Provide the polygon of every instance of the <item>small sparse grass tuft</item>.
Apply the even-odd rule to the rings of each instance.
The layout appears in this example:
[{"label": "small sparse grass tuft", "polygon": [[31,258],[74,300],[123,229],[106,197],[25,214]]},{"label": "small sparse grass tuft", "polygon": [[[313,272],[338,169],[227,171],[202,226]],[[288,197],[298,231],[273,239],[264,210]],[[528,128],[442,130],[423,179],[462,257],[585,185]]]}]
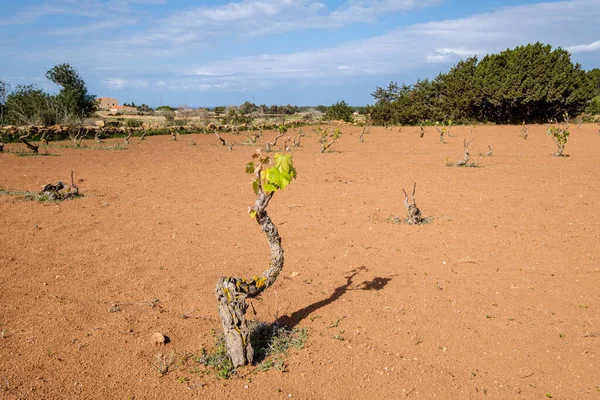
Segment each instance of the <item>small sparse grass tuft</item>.
[{"label": "small sparse grass tuft", "polygon": [[[254,352],[254,362],[261,371],[267,371],[273,369],[282,372],[287,372],[287,364],[285,361],[285,357],[290,349],[301,349],[307,341],[307,332],[305,328],[299,329],[267,324],[253,321],[249,323],[250,334],[250,338]],[[235,372],[231,360],[227,354],[226,346],[223,333],[216,338],[215,348],[209,351],[203,348],[202,355],[194,359],[199,363],[203,364],[204,366],[213,368],[217,376],[223,379],[229,379]]]},{"label": "small sparse grass tuft", "polygon": [[400,224],[402,221],[400,217],[396,216],[390,216],[388,219],[389,222],[393,224]]},{"label": "small sparse grass tuft", "polygon": [[307,341],[307,330],[303,328],[299,329],[284,326],[272,325],[253,321],[250,325],[250,336],[254,350],[254,362],[260,365],[261,370],[275,369],[285,373],[285,364],[283,360],[289,349],[301,349]]},{"label": "small sparse grass tuft", "polygon": [[482,166],[478,164],[474,163],[459,164],[457,163],[448,162],[447,161],[446,166],[450,167],[469,168],[482,168]]},{"label": "small sparse grass tuft", "polygon": [[42,156],[59,156],[56,154],[52,154],[47,152],[41,153],[35,153],[18,150],[19,151],[11,152],[6,152],[8,153],[12,153],[19,157]]},{"label": "small sparse grass tuft", "polygon": [[173,351],[168,355],[160,353],[156,355],[153,363],[152,364],[153,368],[162,376],[166,375],[169,371],[169,368],[173,365],[175,353]]},{"label": "small sparse grass tuft", "polygon": [[[391,216],[387,218],[388,222],[394,224],[398,224],[407,223],[407,221],[400,218],[401,217],[395,216]],[[421,218],[420,222],[416,225],[424,225],[429,223],[433,221],[433,217],[429,217],[425,218]]]},{"label": "small sparse grass tuft", "polygon": [[36,196],[36,192],[24,191],[13,191],[5,189],[1,187],[0,188],[0,196],[11,196],[24,197],[28,200],[32,200],[34,199],[32,198]]},{"label": "small sparse grass tuft", "polygon": [[227,353],[224,335],[220,334],[216,339],[215,347],[210,352],[205,349],[202,350],[202,356],[199,357],[198,361],[207,367],[211,367],[214,369],[217,376],[223,379],[228,379],[234,371],[233,365]]},{"label": "small sparse grass tuft", "polygon": [[100,150],[126,150],[128,149],[127,146],[122,143],[118,143],[112,146],[103,146],[93,147],[93,149]]}]

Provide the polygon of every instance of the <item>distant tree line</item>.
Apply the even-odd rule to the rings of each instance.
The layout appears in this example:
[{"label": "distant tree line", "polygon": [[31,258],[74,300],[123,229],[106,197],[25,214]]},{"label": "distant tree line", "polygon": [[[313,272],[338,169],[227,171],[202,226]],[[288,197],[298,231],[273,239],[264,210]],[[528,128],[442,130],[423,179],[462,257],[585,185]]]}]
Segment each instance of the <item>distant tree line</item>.
[{"label": "distant tree line", "polygon": [[94,95],[88,93],[85,83],[79,75],[78,71],[68,64],[59,64],[46,72],[45,77],[62,88],[58,94],[49,94],[34,85],[18,85],[13,89],[5,82],[0,80],[0,124],[9,124],[20,125],[24,124],[53,125],[60,123],[77,123],[96,112],[97,106]]},{"label": "distant tree line", "polygon": [[[231,113],[230,109],[237,109],[241,114],[246,115],[254,114],[255,115],[265,114],[272,115],[290,115],[307,112],[316,111],[325,114],[331,113],[334,108],[333,115],[339,115],[340,111],[345,116],[349,110],[351,115],[354,112],[365,113],[367,107],[363,106],[355,107],[347,105],[344,100],[329,106],[321,105],[313,106],[279,105],[271,105],[269,106],[264,104],[258,105],[257,104],[247,101],[238,106],[216,106],[209,110],[219,115]],[[340,120],[345,118],[336,118]]]},{"label": "distant tree line", "polygon": [[572,64],[569,51],[559,48],[554,50],[549,46],[538,42],[486,56],[479,62],[476,56],[460,61],[446,73],[442,73],[432,80],[420,80],[412,85],[398,85],[392,81],[387,88],[378,87],[372,95],[377,102],[367,110],[374,124],[387,125],[414,125],[419,123],[451,120],[458,123],[466,123],[478,121],[499,123],[546,122],[550,119],[559,118],[566,114],[574,117],[595,104],[600,108],[598,96],[600,89],[600,70],[583,71],[579,64]]}]

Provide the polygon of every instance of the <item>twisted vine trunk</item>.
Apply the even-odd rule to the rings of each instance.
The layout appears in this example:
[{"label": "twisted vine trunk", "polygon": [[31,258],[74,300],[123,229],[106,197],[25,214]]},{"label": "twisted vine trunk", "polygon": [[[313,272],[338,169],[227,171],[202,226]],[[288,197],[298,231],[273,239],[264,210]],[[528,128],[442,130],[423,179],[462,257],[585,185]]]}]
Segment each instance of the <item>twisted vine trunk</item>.
[{"label": "twisted vine trunk", "polygon": [[218,301],[218,309],[225,337],[227,352],[232,361],[234,368],[252,363],[254,354],[250,339],[250,333],[245,318],[247,307],[246,299],[256,297],[275,282],[284,265],[284,254],[277,228],[267,214],[266,209],[273,193],[266,194],[261,193],[253,209],[256,213],[256,220],[267,237],[271,252],[271,259],[269,267],[261,276],[254,276],[250,280],[234,277],[220,277],[216,287],[216,294]]},{"label": "twisted vine trunk", "polygon": [[557,149],[556,153],[554,155],[558,157],[562,157],[566,144],[567,143],[560,143],[555,139],[554,139]]},{"label": "twisted vine trunk", "polygon": [[422,215],[420,209],[417,207],[415,198],[416,186],[416,181],[413,187],[412,197],[411,201],[406,191],[402,189],[405,196],[404,203],[407,210],[407,214],[406,223],[410,225],[418,225],[427,221]]},{"label": "twisted vine trunk", "polygon": [[412,225],[418,225],[424,222],[420,209],[417,207],[415,203],[409,203],[405,200],[405,204],[407,211],[407,216],[406,220],[407,224]]},{"label": "twisted vine trunk", "polygon": [[20,141],[24,143],[29,149],[33,151],[34,154],[38,154],[39,152],[39,145],[37,145],[30,143],[27,139],[31,134],[33,132],[30,132],[25,135],[21,136],[20,137]]}]

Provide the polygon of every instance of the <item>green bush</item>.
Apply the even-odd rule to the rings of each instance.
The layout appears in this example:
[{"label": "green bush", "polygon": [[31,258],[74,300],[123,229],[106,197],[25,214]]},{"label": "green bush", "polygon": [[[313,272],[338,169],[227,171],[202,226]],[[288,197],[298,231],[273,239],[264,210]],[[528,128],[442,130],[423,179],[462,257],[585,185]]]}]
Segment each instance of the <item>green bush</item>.
[{"label": "green bush", "polygon": [[547,133],[554,141],[557,147],[557,152],[554,154],[557,156],[563,156],[564,149],[568,140],[570,133],[567,126],[549,126],[547,129]]},{"label": "green bush", "polygon": [[451,119],[459,124],[481,121],[500,123],[544,122],[566,112],[570,115],[579,115],[588,105],[595,111],[597,102],[588,102],[594,95],[594,76],[599,81],[600,71],[593,74],[585,73],[579,64],[572,62],[568,51],[539,43],[535,43],[506,50],[496,54],[487,55],[479,62],[475,56],[459,62],[446,73],[439,74],[435,79],[419,81],[413,85],[391,83],[387,88],[377,87],[372,95],[377,103],[368,109],[373,123],[384,125],[414,125],[425,119],[436,121]]},{"label": "green bush", "polygon": [[47,108],[49,109],[43,109],[39,110],[36,116],[36,122],[42,125],[47,126],[51,126],[60,123],[58,114],[55,109]]},{"label": "green bush", "polygon": [[587,106],[585,112],[587,114],[593,115],[597,115],[600,114],[600,96],[595,96],[590,102]]},{"label": "green bush", "polygon": [[128,119],[125,121],[127,127],[131,127],[135,128],[140,127],[143,125],[143,120],[133,119]]},{"label": "green bush", "polygon": [[173,119],[169,120],[169,119],[163,124],[166,126],[186,126],[190,121],[191,120],[185,119]]},{"label": "green bush", "polygon": [[334,104],[328,109],[325,115],[325,118],[331,120],[341,120],[347,122],[353,122],[353,110],[346,102],[342,100],[342,101]]}]

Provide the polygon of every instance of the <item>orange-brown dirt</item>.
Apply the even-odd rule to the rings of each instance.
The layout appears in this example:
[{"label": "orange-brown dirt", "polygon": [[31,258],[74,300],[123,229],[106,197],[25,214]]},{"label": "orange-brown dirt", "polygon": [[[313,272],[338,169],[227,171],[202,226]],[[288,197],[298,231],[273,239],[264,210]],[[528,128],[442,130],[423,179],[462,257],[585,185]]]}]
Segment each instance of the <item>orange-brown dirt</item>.
[{"label": "orange-brown dirt", "polygon": [[[257,320],[273,322],[276,318],[309,331],[307,345],[287,356],[287,372],[242,368],[239,376],[226,380],[180,365],[183,357],[214,346],[214,331],[220,332],[214,288],[219,275],[251,276],[263,272],[269,261],[266,239],[246,209],[255,200],[244,167],[256,146],[222,147],[213,135],[186,135],[176,142],[165,136],[136,139],[124,150],[98,150],[90,140],[86,148],[42,147],[54,156],[19,157],[14,152],[27,149],[21,144],[8,144],[0,158],[0,187],[15,191],[38,191],[44,183],[68,182],[72,170],[84,198],[57,203],[41,203],[14,196],[0,196],[0,399],[143,399],[230,398],[269,399],[521,398],[600,399],[600,137],[594,124],[573,130],[565,151],[570,157],[552,157],[555,147],[542,126],[532,126],[528,140],[518,138],[519,126],[478,126],[476,134],[468,134],[469,127],[456,127],[445,145],[431,127],[420,140],[417,128],[375,128],[359,143],[360,127],[347,127],[331,153],[320,154],[316,134],[311,131],[293,155],[299,178],[272,200],[268,210],[282,237],[287,259],[280,279],[254,305]],[[433,221],[420,227],[393,223],[389,217],[405,215],[402,188],[410,190],[417,181],[416,204]],[[476,137],[470,147],[472,159],[480,168],[447,167],[462,157],[464,137]],[[174,358],[169,372],[162,378],[153,365],[160,354]],[[152,343],[156,331],[171,339],[165,346]],[[227,139],[240,144],[245,137],[222,134]],[[480,157],[490,144],[494,150],[494,157]],[[267,131],[261,143],[276,135]]]}]

